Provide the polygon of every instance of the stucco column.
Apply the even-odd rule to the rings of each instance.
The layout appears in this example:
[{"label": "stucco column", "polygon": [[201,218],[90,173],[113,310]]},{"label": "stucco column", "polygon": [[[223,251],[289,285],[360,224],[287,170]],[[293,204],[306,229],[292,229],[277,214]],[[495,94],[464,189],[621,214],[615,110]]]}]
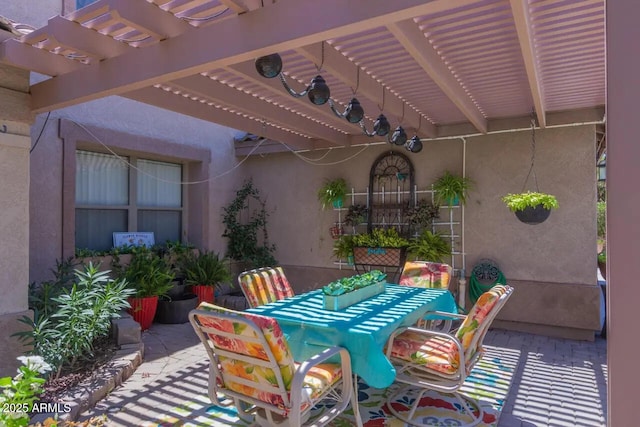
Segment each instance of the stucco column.
[{"label": "stucco column", "polygon": [[29,110],[28,73],[11,67],[0,65],[0,230],[0,315],[0,376],[14,375],[17,364],[16,357],[24,353],[25,348],[12,334],[19,330],[24,330],[25,326],[18,321],[23,315],[32,315],[28,308],[29,258],[29,151],[31,143],[29,127],[34,118]]},{"label": "stucco column", "polygon": [[607,262],[608,273],[607,324],[609,384],[608,389],[608,426],[632,426],[638,424],[638,415],[634,400],[640,378],[637,360],[640,353],[640,341],[638,337],[638,306],[640,302],[640,200],[640,140],[640,132],[638,128],[638,117],[640,113],[640,85],[637,80],[640,73],[640,47],[637,42],[640,38],[640,27],[637,20],[640,15],[640,2],[628,0],[606,2],[607,74]]}]

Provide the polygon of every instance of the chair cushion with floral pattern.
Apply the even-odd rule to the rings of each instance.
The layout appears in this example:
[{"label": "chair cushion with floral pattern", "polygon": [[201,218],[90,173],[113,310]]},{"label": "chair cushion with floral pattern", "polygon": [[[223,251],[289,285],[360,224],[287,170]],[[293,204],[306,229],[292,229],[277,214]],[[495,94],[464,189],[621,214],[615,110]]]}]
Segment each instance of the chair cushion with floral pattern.
[{"label": "chair cushion with floral pattern", "polygon": [[[252,363],[224,356],[219,356],[220,370],[223,374],[221,378],[217,379],[219,384],[226,388],[280,407],[284,407],[284,398],[279,394],[277,378],[272,368],[257,366]],[[254,314],[235,311],[204,302],[197,308],[202,310],[227,314],[234,314],[251,320],[260,328],[276,360],[283,379],[285,389],[290,392],[293,375],[298,366],[293,360],[289,347],[280,327],[275,319],[268,317]],[[249,327],[243,323],[220,318],[199,316],[198,320],[203,326],[224,332],[236,334],[239,338],[232,338],[209,333],[209,337],[215,347],[240,354],[258,358],[262,360],[268,360],[267,353],[262,345],[244,340],[243,337],[257,338],[257,334]],[[341,378],[342,372],[339,364],[320,364],[311,369],[305,378],[304,387],[306,396],[313,399],[319,396],[328,385],[332,385]],[[273,393],[233,381],[233,377],[241,378],[260,385],[264,388],[273,388]],[[303,411],[310,402],[303,399]],[[229,373],[231,377],[225,377],[224,373]]]},{"label": "chair cushion with floral pattern", "polygon": [[447,264],[421,261],[407,261],[404,266],[399,283],[399,285],[425,288],[448,289],[452,274],[452,267]]}]

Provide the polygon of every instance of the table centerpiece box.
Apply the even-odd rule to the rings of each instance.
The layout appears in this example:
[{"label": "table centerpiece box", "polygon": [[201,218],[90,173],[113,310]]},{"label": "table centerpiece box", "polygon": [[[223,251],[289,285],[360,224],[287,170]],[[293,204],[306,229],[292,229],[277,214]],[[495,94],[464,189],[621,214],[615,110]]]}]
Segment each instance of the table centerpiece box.
[{"label": "table centerpiece box", "polygon": [[386,275],[378,270],[374,270],[369,272],[340,279],[330,283],[322,288],[323,296],[323,308],[327,310],[337,311],[345,308],[384,292],[386,285]]}]

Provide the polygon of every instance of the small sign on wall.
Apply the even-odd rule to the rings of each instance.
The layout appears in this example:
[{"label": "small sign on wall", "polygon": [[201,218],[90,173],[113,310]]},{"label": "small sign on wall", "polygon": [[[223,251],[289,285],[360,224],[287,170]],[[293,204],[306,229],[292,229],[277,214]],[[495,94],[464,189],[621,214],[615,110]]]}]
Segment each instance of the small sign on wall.
[{"label": "small sign on wall", "polygon": [[121,246],[145,246],[150,247],[155,245],[154,232],[113,232],[113,246],[117,248]]}]

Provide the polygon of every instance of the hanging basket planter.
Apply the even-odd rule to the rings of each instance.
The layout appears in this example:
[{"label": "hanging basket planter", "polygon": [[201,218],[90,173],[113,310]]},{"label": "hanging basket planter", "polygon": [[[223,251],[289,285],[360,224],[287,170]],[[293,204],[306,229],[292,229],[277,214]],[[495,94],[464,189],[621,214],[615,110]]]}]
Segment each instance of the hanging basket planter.
[{"label": "hanging basket planter", "polygon": [[541,204],[540,204],[535,207],[527,207],[523,210],[515,211],[516,217],[522,222],[526,224],[533,225],[539,224],[545,221],[550,216],[551,210],[546,208]]},{"label": "hanging basket planter", "polygon": [[532,225],[539,224],[543,222],[549,217],[551,209],[558,209],[558,203],[556,197],[548,194],[533,192],[526,192],[517,194],[508,194],[502,198],[503,201],[521,222]]}]

